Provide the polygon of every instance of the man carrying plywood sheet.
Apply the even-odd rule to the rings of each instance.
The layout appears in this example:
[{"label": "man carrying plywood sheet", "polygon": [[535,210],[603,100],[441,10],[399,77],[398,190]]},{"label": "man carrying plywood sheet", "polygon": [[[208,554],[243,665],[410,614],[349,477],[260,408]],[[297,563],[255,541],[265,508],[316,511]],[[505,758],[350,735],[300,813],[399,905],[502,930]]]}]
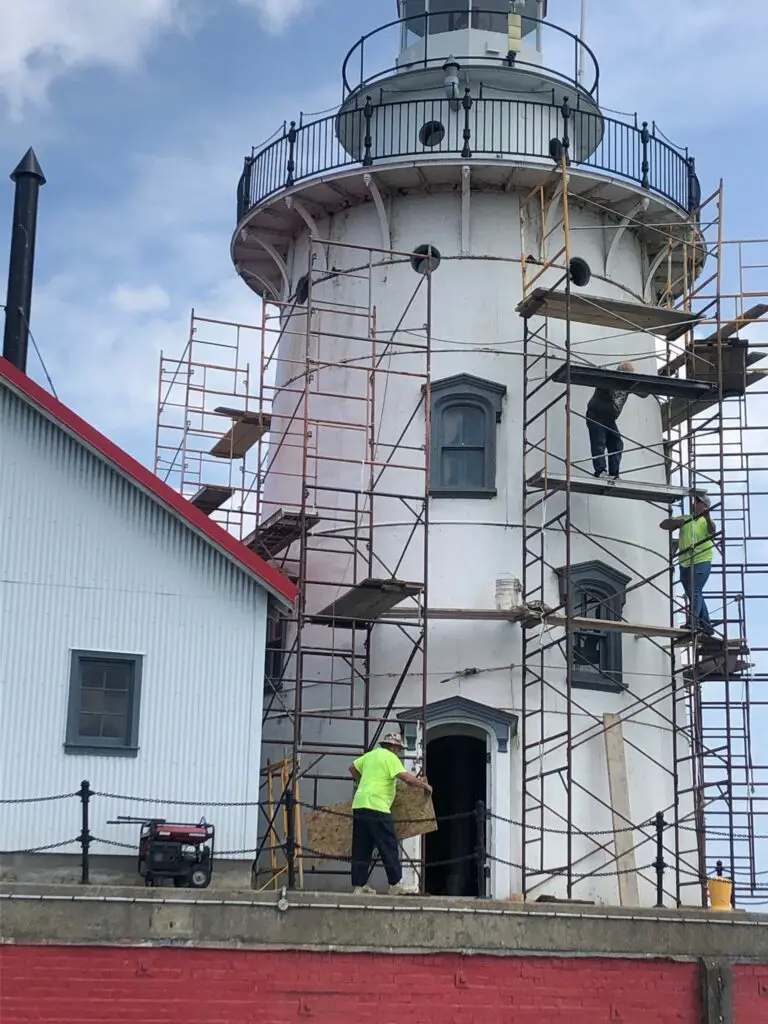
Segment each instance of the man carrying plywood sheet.
[{"label": "man carrying plywood sheet", "polygon": [[390,895],[408,895],[413,894],[401,884],[402,876],[398,841],[391,811],[396,793],[396,785],[398,778],[408,785],[425,791],[431,795],[432,790],[427,781],[405,771],[401,758],[403,743],[399,735],[391,733],[384,736],[379,747],[360,757],[348,768],[357,786],[352,806],[353,817],[351,880],[354,894],[375,893],[374,889],[367,884],[374,847],[379,852],[387,875]]}]

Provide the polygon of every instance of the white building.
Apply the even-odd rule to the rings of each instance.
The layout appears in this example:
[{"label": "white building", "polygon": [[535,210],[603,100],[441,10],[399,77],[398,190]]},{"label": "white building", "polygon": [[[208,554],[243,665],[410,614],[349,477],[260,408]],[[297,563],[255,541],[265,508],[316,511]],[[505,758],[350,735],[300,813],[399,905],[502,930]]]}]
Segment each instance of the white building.
[{"label": "white building", "polygon": [[[678,294],[681,256],[673,237],[688,238],[698,187],[691,160],[633,122],[612,121],[599,110],[596,62],[574,37],[545,22],[546,4],[533,0],[401,0],[401,49],[389,71],[368,65],[381,54],[381,36],[356,45],[345,64],[345,99],[338,116],[295,128],[246,162],[232,257],[246,284],[284,309],[273,417],[274,466],[264,491],[268,509],[305,515],[313,538],[306,551],[306,610],[310,617],[328,609],[363,581],[352,534],[369,515],[374,577],[414,582],[401,630],[382,621],[393,610],[331,612],[325,626],[304,618],[288,630],[305,652],[299,661],[302,720],[297,752],[305,768],[327,748],[323,772],[343,778],[349,751],[377,733],[364,717],[400,720],[417,764],[424,751],[440,814],[487,803],[490,894],[504,898],[517,891],[617,903],[655,902],[649,820],[661,809],[671,822],[690,813],[690,764],[672,692],[668,537],[657,528],[668,507],[688,492],[668,486],[663,446],[664,385],[657,376],[659,338],[684,320],[659,309]],[[566,342],[575,366],[615,368],[628,359],[656,398],[630,397],[620,422],[627,443],[621,475],[638,486],[610,491],[593,479],[585,413],[592,387],[572,387],[569,416],[550,375],[565,362]],[[609,315],[574,317],[568,336],[562,318],[549,317],[546,348],[518,309],[539,264],[555,260],[538,285],[563,291],[565,235],[569,254],[587,261],[592,279],[572,292]],[[572,633],[582,661],[564,662],[565,630],[553,622],[533,631],[493,613],[497,582],[509,575],[525,581],[525,599],[561,607],[569,586],[583,628]],[[427,843],[427,890],[471,896],[473,831],[448,824]],[[419,499],[414,473],[424,459],[427,379],[431,422],[428,521],[422,544],[412,543],[415,519],[396,495]],[[321,648],[332,630],[339,639],[335,665],[369,659],[343,699]],[[352,372],[366,334],[378,345],[377,367],[391,376],[371,397],[367,376]],[[537,505],[529,480],[543,470],[573,477],[567,531],[562,528],[566,499],[553,484]],[[415,643],[404,627],[424,604],[429,653],[408,662]],[[362,480],[394,450],[401,453],[378,498]],[[546,65],[546,41],[569,45],[570,70]],[[286,715],[264,737],[290,754],[292,729]],[[468,855],[457,876],[430,874],[429,861]],[[315,789],[320,803],[345,797],[350,788],[327,777]],[[692,833],[680,833],[675,862],[696,870]],[[564,228],[563,180],[552,161],[566,149],[569,231]],[[606,631],[583,626],[598,617],[615,621]],[[430,287],[417,288],[431,250]],[[531,566],[538,528],[545,542]],[[301,564],[299,542],[286,555]]]},{"label": "white building", "polygon": [[[0,673],[3,731],[0,800],[14,801],[76,792],[85,778],[98,794],[90,801],[90,830],[97,838],[136,845],[138,825],[108,826],[118,814],[196,822],[202,815],[216,827],[220,851],[252,850],[257,846],[259,772],[267,619],[276,608],[286,611],[295,599],[294,585],[4,359],[0,359]],[[24,851],[71,839],[81,831],[78,799],[3,805],[0,847],[7,851]],[[94,843],[93,855],[127,852]],[[78,854],[76,844],[58,849],[57,853]],[[211,808],[211,801],[242,805]]]}]

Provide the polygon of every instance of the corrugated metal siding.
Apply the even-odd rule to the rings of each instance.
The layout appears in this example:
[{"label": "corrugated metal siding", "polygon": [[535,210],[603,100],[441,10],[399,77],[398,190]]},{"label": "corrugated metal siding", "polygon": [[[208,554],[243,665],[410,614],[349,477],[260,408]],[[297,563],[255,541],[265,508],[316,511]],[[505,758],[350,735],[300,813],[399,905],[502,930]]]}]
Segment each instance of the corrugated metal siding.
[{"label": "corrugated metal siding", "polygon": [[[202,814],[220,830],[216,841],[221,850],[252,848],[256,845],[257,810],[208,808],[200,801],[258,801],[258,793],[267,595],[262,588],[129,483],[11,393],[0,386],[0,682],[2,686],[2,766],[0,792],[3,798],[31,797],[76,790],[85,777],[97,791],[163,800],[196,801],[190,808],[93,799],[91,831],[106,839],[134,842],[137,828],[106,826],[105,822],[119,814],[151,814],[194,820]],[[132,758],[66,755],[64,750],[71,648],[143,654],[139,756]],[[79,801],[0,807],[0,849],[25,849],[73,837],[79,832]]]}]

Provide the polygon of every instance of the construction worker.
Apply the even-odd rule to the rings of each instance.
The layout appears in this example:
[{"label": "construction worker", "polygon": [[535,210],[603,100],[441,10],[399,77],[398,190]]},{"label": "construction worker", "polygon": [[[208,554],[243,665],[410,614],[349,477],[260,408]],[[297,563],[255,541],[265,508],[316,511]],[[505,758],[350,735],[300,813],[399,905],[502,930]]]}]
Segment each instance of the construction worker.
[{"label": "construction worker", "polygon": [[692,499],[692,514],[663,520],[659,528],[670,532],[680,530],[679,555],[681,581],[689,603],[688,629],[702,631],[711,637],[714,633],[703,591],[711,571],[714,548],[714,538],[718,532],[711,517],[709,500],[704,494],[695,494]]},{"label": "construction worker", "polygon": [[[618,480],[623,450],[623,439],[617,425],[617,421],[629,396],[629,391],[609,388],[596,388],[587,406],[587,421],[594,472],[594,476],[598,478],[606,473],[606,451],[608,476],[613,481]],[[618,366],[619,371],[634,373],[634,368],[631,363],[625,362]],[[646,394],[637,397],[647,398]]]},{"label": "construction worker", "polygon": [[354,894],[375,894],[376,890],[367,885],[374,848],[378,850],[383,862],[389,884],[389,895],[412,895],[416,893],[401,885],[402,875],[398,842],[391,810],[396,795],[396,783],[398,779],[410,786],[421,789],[431,795],[432,789],[426,780],[406,772],[401,757],[404,748],[401,737],[393,732],[384,736],[379,747],[364,754],[348,767],[357,787],[353,801],[353,823],[351,880]]}]

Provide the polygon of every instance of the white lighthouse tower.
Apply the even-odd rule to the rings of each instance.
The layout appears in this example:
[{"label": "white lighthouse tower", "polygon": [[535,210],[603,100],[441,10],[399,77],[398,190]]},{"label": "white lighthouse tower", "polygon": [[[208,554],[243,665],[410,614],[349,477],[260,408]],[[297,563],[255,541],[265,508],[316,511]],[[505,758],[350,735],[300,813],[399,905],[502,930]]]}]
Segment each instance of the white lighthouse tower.
[{"label": "white lighthouse tower", "polygon": [[[405,845],[423,889],[434,894],[572,898],[618,905],[653,905],[657,899],[655,815],[664,813],[665,887],[680,899],[698,899],[691,768],[675,642],[685,639],[670,594],[670,539],[658,525],[698,481],[670,486],[665,440],[676,411],[712,386],[657,372],[696,318],[677,302],[701,268],[696,212],[700,199],[692,161],[638,122],[610,120],[599,109],[599,63],[584,42],[547,19],[559,13],[543,0],[399,0],[398,20],[357,42],[343,64],[344,102],[335,117],[292,126],[245,162],[231,256],[243,281],[277,311],[263,385],[273,419],[260,484],[259,525],[250,543],[300,578],[302,598],[294,618],[275,631],[273,689],[266,697],[265,761],[292,760],[289,789],[304,804],[325,805],[350,796],[347,763],[386,731],[402,729],[411,765],[426,769],[434,788],[439,831]],[[585,408],[595,387],[631,392],[619,420],[625,444],[620,478],[594,477]],[[343,866],[316,860],[304,839],[304,885],[344,885]],[[385,42],[400,47],[388,69]]]}]

